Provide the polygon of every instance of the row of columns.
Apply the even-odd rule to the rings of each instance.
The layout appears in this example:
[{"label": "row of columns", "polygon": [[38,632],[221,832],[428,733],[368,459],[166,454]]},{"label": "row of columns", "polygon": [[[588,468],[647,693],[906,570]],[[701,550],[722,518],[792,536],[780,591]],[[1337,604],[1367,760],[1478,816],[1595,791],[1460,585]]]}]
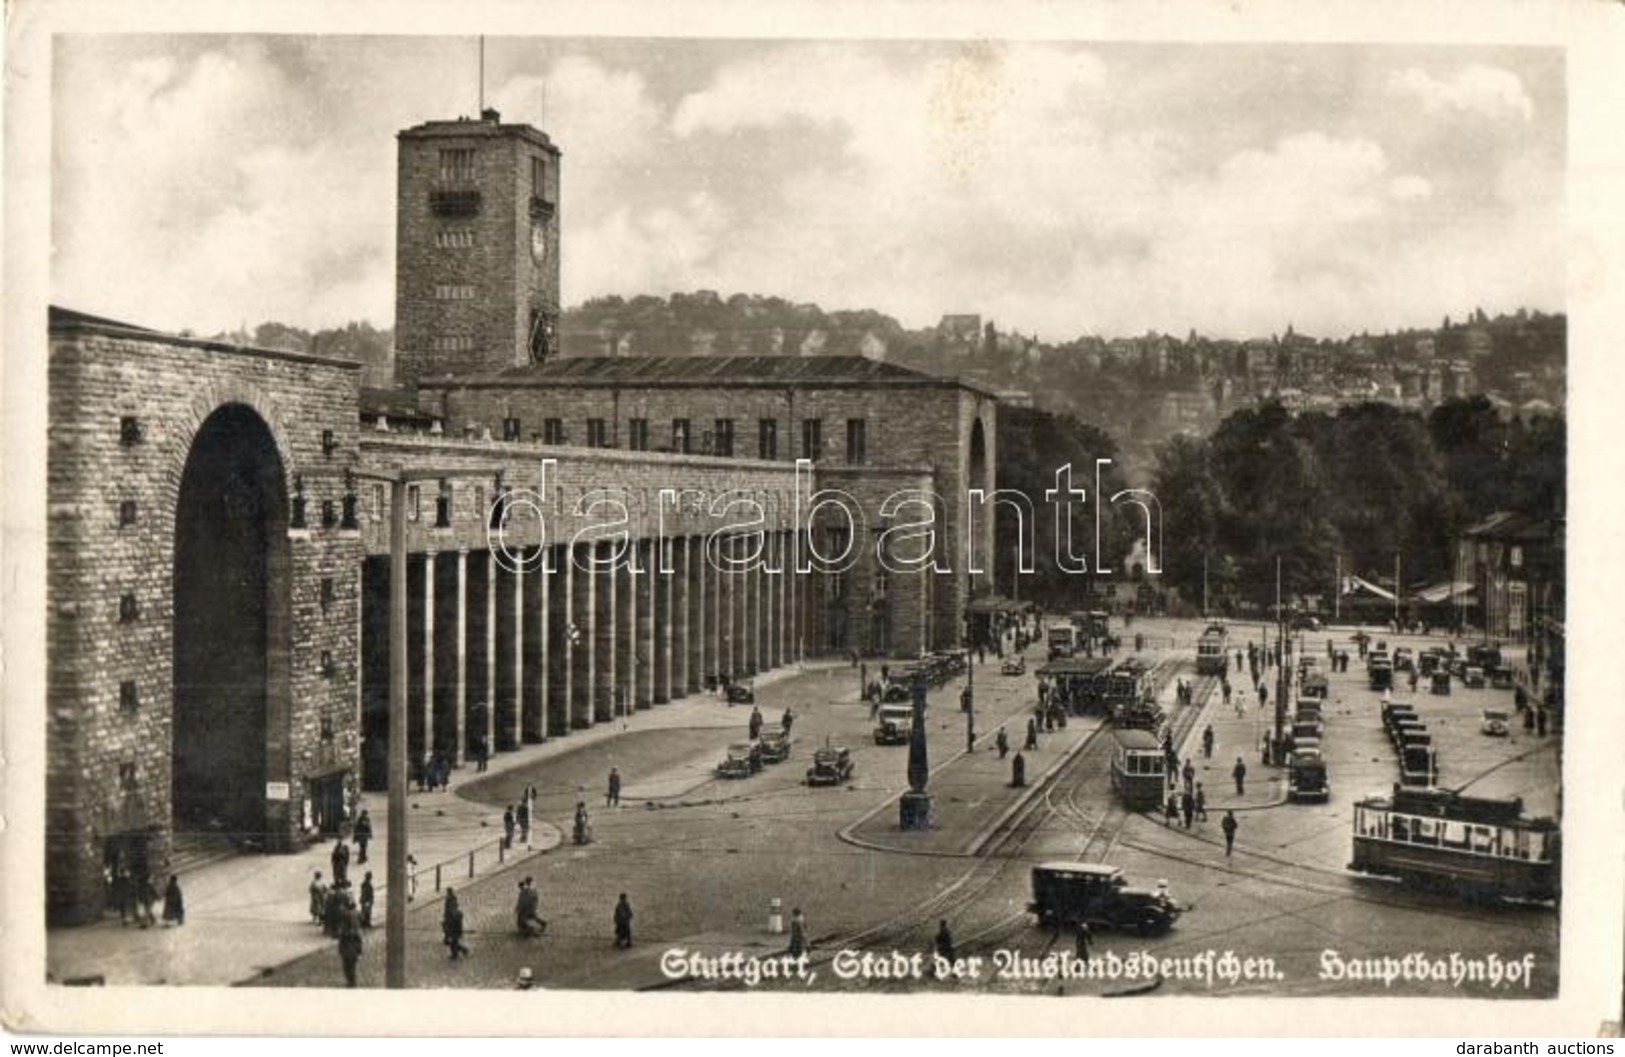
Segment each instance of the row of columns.
[{"label": "row of columns", "polygon": [[751,539],[711,540],[698,536],[631,541],[627,560],[614,564],[614,542],[576,543],[550,548],[546,558],[534,548],[502,557],[488,551],[463,550],[411,555],[409,623],[409,754],[414,764],[437,752],[459,766],[482,744],[495,753],[614,720],[618,714],[646,708],[792,662],[801,655],[810,593],[792,571],[795,539],[786,531],[761,536],[761,560],[736,571],[750,556]]}]

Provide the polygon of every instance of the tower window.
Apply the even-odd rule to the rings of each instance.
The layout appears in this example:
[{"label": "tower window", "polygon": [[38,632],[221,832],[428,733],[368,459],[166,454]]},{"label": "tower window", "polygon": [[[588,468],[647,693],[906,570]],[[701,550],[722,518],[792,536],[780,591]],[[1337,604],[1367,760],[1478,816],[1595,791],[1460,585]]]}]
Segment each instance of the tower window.
[{"label": "tower window", "polygon": [[821,459],[823,446],[821,418],[805,419],[802,423],[802,457],[815,462]]},{"label": "tower window", "polygon": [[503,420],[503,440],[517,442],[522,440],[523,434],[521,420],[515,417],[508,417]]},{"label": "tower window", "polygon": [[471,148],[456,148],[439,150],[439,175],[441,184],[458,184],[469,183],[474,180],[475,151]]},{"label": "tower window", "polygon": [[119,527],[128,527],[136,524],[138,517],[137,501],[131,499],[120,501],[119,508],[118,521]]},{"label": "tower window", "polygon": [[140,444],[143,439],[143,430],[139,419],[135,416],[121,416],[120,421],[120,432],[121,444],[126,447],[130,447]]},{"label": "tower window", "polygon": [[419,520],[420,514],[421,488],[417,485],[409,485],[407,489],[407,519],[414,522]]},{"label": "tower window", "polygon": [[647,451],[649,447],[649,420],[645,418],[632,418],[628,424],[628,446],[630,450],[639,451]]},{"label": "tower window", "polygon": [[437,232],[435,236],[435,245],[439,248],[472,248],[475,244],[475,232],[470,229],[450,229]]},{"label": "tower window", "polygon": [[713,449],[714,453],[720,456],[732,456],[734,452],[734,420],[730,418],[717,418],[715,422],[714,445]]},{"label": "tower window", "polygon": [[119,618],[121,623],[132,623],[139,619],[139,606],[137,597],[133,592],[123,594],[120,599]]},{"label": "tower window", "polygon": [[532,195],[543,200],[548,198],[546,178],[547,178],[546,158],[539,156],[533,156],[530,160]]},{"label": "tower window", "polygon": [[437,284],[434,288],[434,295],[436,300],[472,300],[476,297],[475,286],[467,284]]},{"label": "tower window", "polygon": [[690,420],[686,418],[678,418],[673,420],[672,427],[672,450],[679,453],[690,453],[692,449],[692,434]]},{"label": "tower window", "polygon": [[761,459],[773,460],[778,458],[777,432],[777,420],[769,418],[759,419],[759,435],[758,454]]},{"label": "tower window", "polygon": [[543,428],[543,442],[550,445],[564,445],[567,441],[562,419],[554,417],[544,419]]},{"label": "tower window", "polygon": [[863,464],[866,460],[866,420],[858,418],[847,419],[847,463],[851,465]]},{"label": "tower window", "polygon": [[139,710],[139,690],[136,682],[132,680],[127,680],[120,683],[119,692],[120,708],[123,713],[133,713]]},{"label": "tower window", "polygon": [[593,448],[605,448],[609,447],[606,420],[602,418],[588,418],[587,423],[587,446]]}]

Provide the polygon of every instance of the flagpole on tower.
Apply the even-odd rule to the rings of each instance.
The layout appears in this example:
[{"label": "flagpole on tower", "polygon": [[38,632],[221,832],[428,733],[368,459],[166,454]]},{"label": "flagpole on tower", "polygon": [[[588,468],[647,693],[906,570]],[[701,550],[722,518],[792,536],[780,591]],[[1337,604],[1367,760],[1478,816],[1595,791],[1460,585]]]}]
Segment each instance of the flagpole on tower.
[{"label": "flagpole on tower", "polygon": [[479,103],[478,112],[483,117],[485,109],[484,98],[485,58],[485,42],[483,34],[478,37],[479,69],[479,88],[478,95]]}]

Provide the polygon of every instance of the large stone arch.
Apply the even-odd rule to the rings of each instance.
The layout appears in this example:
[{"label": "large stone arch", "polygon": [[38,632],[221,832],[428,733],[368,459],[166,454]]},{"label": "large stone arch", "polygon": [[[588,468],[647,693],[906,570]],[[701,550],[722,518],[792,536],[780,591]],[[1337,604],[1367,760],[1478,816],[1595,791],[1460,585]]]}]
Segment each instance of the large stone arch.
[{"label": "large stone arch", "polygon": [[261,847],[277,845],[286,829],[286,797],[270,797],[267,782],[287,782],[291,767],[292,554],[289,537],[291,456],[264,395],[246,391],[244,400],[209,392],[190,405],[176,444],[185,436],[185,453],[169,477],[166,509],[173,512],[172,599],[172,673],[173,679],[171,809],[174,829],[231,837],[240,844]]}]

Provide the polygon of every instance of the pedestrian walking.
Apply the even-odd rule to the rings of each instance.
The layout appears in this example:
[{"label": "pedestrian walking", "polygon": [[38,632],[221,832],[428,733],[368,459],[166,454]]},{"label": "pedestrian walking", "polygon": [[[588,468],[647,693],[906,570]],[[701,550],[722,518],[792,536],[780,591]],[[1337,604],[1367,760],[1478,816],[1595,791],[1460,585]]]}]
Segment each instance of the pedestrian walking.
[{"label": "pedestrian walking", "polygon": [[359,890],[360,899],[359,910],[359,917],[361,925],[367,928],[371,928],[376,896],[372,872],[368,871],[365,874]]},{"label": "pedestrian walking", "polygon": [[1164,807],[1164,819],[1165,825],[1170,827],[1176,823],[1179,815],[1179,810],[1177,797],[1175,793],[1170,793]]},{"label": "pedestrian walking", "polygon": [[119,912],[122,926],[126,926],[135,914],[135,894],[134,881],[127,869],[121,864],[115,868],[112,884],[112,895],[113,901]]},{"label": "pedestrian walking", "polygon": [[1235,765],[1232,770],[1232,775],[1234,779],[1237,797],[1244,795],[1244,782],[1247,771],[1245,764],[1241,756],[1237,756]]},{"label": "pedestrian walking", "polygon": [[1091,929],[1087,921],[1081,917],[1075,921],[1075,953],[1077,958],[1086,963],[1090,961],[1090,951],[1093,941]]},{"label": "pedestrian walking", "polygon": [[1038,747],[1038,732],[1035,718],[1029,717],[1027,724],[1026,740],[1024,745],[1024,749],[1029,750],[1036,750]]},{"label": "pedestrian walking", "polygon": [[530,809],[528,801],[521,799],[515,810],[515,819],[519,832],[519,841],[523,844],[529,845],[531,822]]},{"label": "pedestrian walking", "polygon": [[364,809],[360,813],[353,827],[353,838],[357,848],[356,865],[367,864],[367,852],[368,846],[373,836],[372,824],[368,812]]},{"label": "pedestrian walking", "polygon": [[1011,772],[1011,786],[1015,788],[1021,788],[1026,785],[1025,774],[1025,762],[1023,754],[1018,751],[1012,759]]},{"label": "pedestrian walking", "polygon": [[489,756],[489,745],[483,733],[476,738],[475,749],[477,771],[483,773],[488,770]]},{"label": "pedestrian walking", "polygon": [[327,891],[326,886],[323,882],[323,874],[319,871],[315,871],[308,889],[309,895],[309,911],[312,923],[322,924],[324,919]]},{"label": "pedestrian walking", "polygon": [[504,840],[504,848],[509,849],[513,848],[517,822],[514,807],[510,804],[506,809],[503,816]]},{"label": "pedestrian walking", "polygon": [[160,898],[152,874],[142,872],[137,881],[137,893],[138,919],[142,928],[149,928],[158,922],[153,908]]},{"label": "pedestrian walking", "polygon": [[763,724],[763,718],[759,708],[754,706],[748,721],[748,739],[755,740],[759,737]]},{"label": "pedestrian walking", "polygon": [[541,935],[545,930],[547,922],[540,917],[540,898],[532,877],[528,876],[518,883],[518,895],[516,905],[516,924],[521,935],[527,938],[533,938]]},{"label": "pedestrian walking", "polygon": [[177,875],[171,874],[164,893],[162,915],[164,922],[172,922],[177,926],[184,925],[184,901],[182,892]]},{"label": "pedestrian walking", "polygon": [[348,915],[341,929],[338,940],[338,951],[347,988],[355,988],[357,984],[359,960],[363,952],[363,941],[359,919],[353,913]]},{"label": "pedestrian walking", "polygon": [[469,954],[471,950],[463,943],[464,929],[464,915],[454,889],[447,887],[442,916],[443,943],[448,947],[450,960],[456,960]]},{"label": "pedestrian walking", "polygon": [[1267,707],[1268,695],[1268,689],[1266,684],[1259,682],[1258,687],[1259,707],[1261,711]]},{"label": "pedestrian walking", "polygon": [[[1215,738],[1212,726],[1209,723],[1205,728],[1202,737],[1203,753],[1205,759],[1211,759]],[[1227,699],[1228,704],[1228,694]]]},{"label": "pedestrian walking", "polygon": [[789,929],[789,942],[788,953],[793,958],[799,958],[806,954],[807,949],[806,926],[806,919],[801,909],[797,907],[792,910]]},{"label": "pedestrian walking", "polygon": [[1194,795],[1188,791],[1182,795],[1180,804],[1184,828],[1191,829],[1195,813]]},{"label": "pedestrian walking", "polygon": [[1186,758],[1181,774],[1186,793],[1187,795],[1193,791],[1195,778],[1195,770],[1193,762],[1190,758]]},{"label": "pedestrian walking", "polygon": [[608,776],[606,794],[606,806],[618,806],[620,800],[622,781],[617,767],[612,766]]},{"label": "pedestrian walking", "polygon": [[790,708],[786,707],[781,717],[781,730],[783,734],[787,736],[790,734],[794,720],[794,715]]},{"label": "pedestrian walking", "polygon": [[345,896],[344,885],[335,882],[327,891],[323,915],[323,933],[332,938],[339,938],[345,906]]},{"label": "pedestrian walking", "polygon": [[935,936],[934,945],[936,954],[950,963],[954,961],[955,947],[953,936],[948,923],[946,919],[939,919],[939,927]]},{"label": "pedestrian walking", "polygon": [[350,860],[350,852],[348,846],[341,837],[336,840],[330,857],[334,885],[340,885],[347,882],[347,871]]},{"label": "pedestrian walking", "polygon": [[585,845],[590,839],[590,829],[588,817],[584,801],[578,800],[575,811],[573,822],[573,842],[578,845]]},{"label": "pedestrian walking", "polygon": [[1543,704],[1535,709],[1537,720],[1537,735],[1540,737],[1545,737],[1547,732],[1547,710]]},{"label": "pedestrian walking", "polygon": [[632,933],[632,927],[634,912],[625,893],[620,893],[613,914],[613,920],[615,935],[615,947],[620,948],[630,948],[633,942]]},{"label": "pedestrian walking", "polygon": [[1203,821],[1207,821],[1208,817],[1206,809],[1206,803],[1205,792],[1201,783],[1197,783],[1194,795],[1194,807],[1197,818]]},{"label": "pedestrian walking", "polygon": [[1231,857],[1235,836],[1238,826],[1233,810],[1228,810],[1221,824],[1225,839],[1226,851],[1226,856]]},{"label": "pedestrian walking", "polygon": [[997,733],[995,741],[999,759],[1002,760],[1007,756],[1009,749],[1009,740],[1005,728],[1001,726]]}]

